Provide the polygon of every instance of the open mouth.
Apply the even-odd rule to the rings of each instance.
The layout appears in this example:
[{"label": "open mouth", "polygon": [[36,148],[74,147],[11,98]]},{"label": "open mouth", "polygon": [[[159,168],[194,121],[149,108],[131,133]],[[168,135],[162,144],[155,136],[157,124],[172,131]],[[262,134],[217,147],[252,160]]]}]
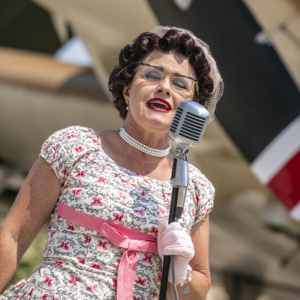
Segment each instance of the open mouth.
[{"label": "open mouth", "polygon": [[171,107],[169,103],[163,99],[155,98],[150,100],[147,103],[147,107],[154,110],[163,112],[167,112],[171,111]]}]

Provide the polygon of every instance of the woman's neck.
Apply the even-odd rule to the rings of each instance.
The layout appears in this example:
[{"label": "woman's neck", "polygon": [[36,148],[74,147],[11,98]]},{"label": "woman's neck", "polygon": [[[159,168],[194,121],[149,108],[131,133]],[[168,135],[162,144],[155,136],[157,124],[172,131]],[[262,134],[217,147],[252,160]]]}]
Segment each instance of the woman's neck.
[{"label": "woman's neck", "polygon": [[124,126],[126,133],[139,142],[151,148],[158,149],[162,150],[168,148],[169,144],[169,137],[168,133],[157,130],[158,131],[152,131],[148,129],[142,128],[140,128],[131,124],[125,123]]}]

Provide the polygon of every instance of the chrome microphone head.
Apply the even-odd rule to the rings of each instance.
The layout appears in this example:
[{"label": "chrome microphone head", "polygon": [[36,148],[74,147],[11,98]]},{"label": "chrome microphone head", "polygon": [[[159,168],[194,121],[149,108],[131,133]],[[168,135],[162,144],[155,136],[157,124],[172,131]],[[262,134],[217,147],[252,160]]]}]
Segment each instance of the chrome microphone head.
[{"label": "chrome microphone head", "polygon": [[175,151],[175,156],[181,156],[189,151],[193,147],[197,146],[200,142],[202,138],[207,124],[210,116],[209,113],[204,106],[194,101],[182,101],[179,105],[175,114],[169,133],[170,138],[177,143],[177,147]]}]

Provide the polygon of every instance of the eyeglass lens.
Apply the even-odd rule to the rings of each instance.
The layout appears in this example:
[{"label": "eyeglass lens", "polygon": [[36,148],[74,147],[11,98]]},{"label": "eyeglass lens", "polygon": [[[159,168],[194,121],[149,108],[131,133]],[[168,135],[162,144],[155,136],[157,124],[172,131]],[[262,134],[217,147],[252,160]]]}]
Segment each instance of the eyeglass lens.
[{"label": "eyeglass lens", "polygon": [[[158,69],[155,68],[150,66],[142,66],[143,68],[143,73],[144,79],[150,83],[157,84],[161,82],[164,78],[164,76],[163,72]],[[189,91],[194,82],[193,80],[186,77],[176,76],[176,75],[172,78],[171,83],[171,85],[174,90],[177,91],[181,92],[185,92]]]}]

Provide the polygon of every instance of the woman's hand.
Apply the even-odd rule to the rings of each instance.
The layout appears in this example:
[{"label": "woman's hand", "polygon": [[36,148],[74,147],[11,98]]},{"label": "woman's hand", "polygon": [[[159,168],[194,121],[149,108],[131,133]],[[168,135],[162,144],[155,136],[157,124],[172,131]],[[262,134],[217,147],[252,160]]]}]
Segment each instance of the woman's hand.
[{"label": "woman's hand", "polygon": [[19,193],[13,206],[8,215],[0,226],[0,294],[11,279],[21,258],[41,229],[45,224],[49,218],[51,213],[54,208],[60,194],[61,189],[61,185],[53,170],[43,158],[39,158],[32,168],[26,180]]},{"label": "woman's hand", "polygon": [[[164,255],[174,255],[175,279],[176,284],[186,282],[188,264],[194,256],[195,252],[193,243],[190,236],[184,231],[180,224],[174,222],[168,225],[167,220],[160,220],[158,223],[158,253],[162,260]],[[168,281],[172,283],[172,267],[170,266]]]}]

